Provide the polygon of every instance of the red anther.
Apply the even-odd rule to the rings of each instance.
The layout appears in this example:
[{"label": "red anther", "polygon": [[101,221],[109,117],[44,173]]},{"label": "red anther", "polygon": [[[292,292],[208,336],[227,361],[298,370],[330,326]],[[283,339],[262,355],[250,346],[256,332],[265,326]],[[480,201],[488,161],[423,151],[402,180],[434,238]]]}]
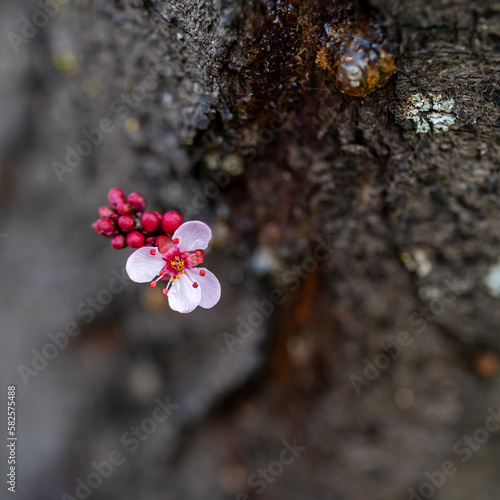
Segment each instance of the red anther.
[{"label": "red anther", "polygon": [[119,235],[114,236],[112,240],[111,241],[111,246],[116,249],[122,249],[126,247],[127,246],[126,241],[126,239],[124,235],[119,234]]},{"label": "red anther", "polygon": [[199,287],[197,286],[199,286],[197,282],[194,282],[192,286],[194,287],[192,288],[196,288],[195,289]]},{"label": "red anther", "polygon": [[119,227],[124,231],[127,232],[134,230],[136,228],[136,224],[134,219],[132,216],[128,215],[123,215],[119,217],[118,222]]},{"label": "red anther", "polygon": [[147,204],[146,200],[143,195],[137,192],[132,192],[128,197],[128,203],[134,207],[137,211],[142,212],[146,209]]},{"label": "red anther", "polygon": [[174,238],[173,241],[174,244],[178,244],[179,243],[179,239],[178,238]]},{"label": "red anther", "polygon": [[196,256],[201,257],[199,256],[203,257],[205,256],[205,252],[202,250],[196,250],[195,253]]},{"label": "red anther", "polygon": [[152,256],[156,255],[156,249],[151,249],[150,251],[150,255],[154,255]]},{"label": "red anther", "polygon": [[157,217],[156,213],[150,212],[146,212],[142,215],[141,220],[144,230],[148,232],[152,232],[156,230],[160,224],[161,219]]},{"label": "red anther", "polygon": [[160,276],[164,276],[167,272],[165,269],[161,269],[159,273]]},{"label": "red anther", "polygon": [[91,225],[97,233],[104,236],[109,237],[115,236],[118,233],[116,223],[112,220],[108,218],[101,218]]},{"label": "red anther", "polygon": [[163,289],[163,294],[166,295],[168,294],[168,289],[166,288]]},{"label": "red anther", "polygon": [[126,243],[132,248],[139,248],[143,246],[145,241],[145,238],[143,234],[138,231],[132,231],[127,235],[126,239]]},{"label": "red anther", "polygon": [[196,259],[198,264],[204,263],[203,262],[203,258],[199,257]]},{"label": "red anther", "polygon": [[201,277],[205,276],[206,272],[203,270],[201,270],[199,274],[201,275],[199,276],[203,276]]},{"label": "red anther", "polygon": [[131,204],[122,202],[124,203],[119,203],[116,208],[117,208],[118,213],[121,215],[133,215],[136,211],[136,210]]},{"label": "red anther", "polygon": [[159,248],[160,252],[164,255],[170,251],[176,249],[175,245],[172,240],[168,237],[164,235],[161,235],[157,237],[155,246]]},{"label": "red anther", "polygon": [[170,211],[165,213],[162,219],[162,227],[163,231],[167,234],[173,234],[183,222],[183,218],[181,214],[175,211]]},{"label": "red anther", "polygon": [[153,288],[157,286],[157,282],[156,281],[152,281],[151,283],[150,281],[150,286]]},{"label": "red anther", "polygon": [[126,201],[126,198],[124,192],[119,188],[111,188],[108,193],[108,199],[111,204],[112,205],[116,207],[119,203],[122,203]]}]

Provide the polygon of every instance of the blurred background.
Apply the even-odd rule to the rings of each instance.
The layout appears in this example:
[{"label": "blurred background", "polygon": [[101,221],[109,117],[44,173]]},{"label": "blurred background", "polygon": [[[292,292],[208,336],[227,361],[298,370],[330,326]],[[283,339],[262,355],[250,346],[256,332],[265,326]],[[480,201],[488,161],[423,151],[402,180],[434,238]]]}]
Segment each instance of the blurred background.
[{"label": "blurred background", "polygon": [[[432,498],[448,500],[499,498],[500,412],[498,365],[498,191],[483,186],[498,182],[498,150],[496,134],[484,132],[478,144],[464,131],[465,115],[456,110],[457,127],[447,136],[417,138],[410,125],[387,118],[386,102],[406,102],[411,68],[377,98],[354,102],[330,89],[326,95],[312,91],[292,118],[281,111],[277,127],[269,120],[245,126],[231,120],[239,95],[220,71],[229,49],[236,53],[244,36],[236,29],[256,21],[253,2],[214,2],[208,5],[157,2],[27,1],[1,3],[0,90],[0,202],[2,419],[6,435],[7,386],[16,385],[17,493],[1,493],[26,500],[81,499],[153,500],[314,498],[328,500]],[[131,282],[123,271],[130,249],[116,251],[90,228],[111,187],[143,193],[151,210],[175,210],[211,225],[214,235],[205,263],[222,281],[222,299],[215,308],[182,315],[170,310],[161,290]],[[405,145],[389,153],[371,146],[383,128]],[[450,210],[460,183],[470,183],[470,205]],[[390,177],[406,176],[388,192],[378,169],[383,154]],[[414,14],[406,4],[396,18],[400,26]],[[360,143],[360,131],[369,123],[373,139]],[[432,181],[423,170],[436,154]],[[0,468],[6,475],[8,449],[4,446]],[[448,9],[466,9],[465,2],[447,2]],[[456,169],[465,164],[471,177],[461,178]],[[498,111],[488,82],[491,109]],[[498,5],[491,19],[500,19]]]}]

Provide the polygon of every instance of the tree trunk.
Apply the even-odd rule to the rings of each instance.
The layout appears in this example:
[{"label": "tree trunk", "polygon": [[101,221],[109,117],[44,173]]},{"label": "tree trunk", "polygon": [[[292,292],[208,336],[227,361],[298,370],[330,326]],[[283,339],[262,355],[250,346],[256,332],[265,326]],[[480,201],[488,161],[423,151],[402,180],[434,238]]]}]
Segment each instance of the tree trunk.
[{"label": "tree trunk", "polygon": [[[115,449],[123,455],[125,462],[93,492],[93,498],[206,498],[373,499],[427,498],[436,493],[440,499],[491,498],[500,486],[496,466],[500,452],[490,414],[498,412],[498,337],[500,285],[500,73],[500,3],[492,0],[246,1],[171,2],[159,1],[78,2],[60,6],[49,23],[17,47],[11,36],[3,51],[2,101],[17,98],[2,129],[2,207],[9,215],[2,251],[18,265],[4,269],[7,286],[1,298],[20,317],[10,323],[9,336],[20,330],[15,359],[5,359],[19,385],[25,411],[54,407],[26,425],[26,440],[33,443],[33,459],[25,467],[56,498],[64,493],[75,496],[75,478],[84,478]],[[223,285],[223,300],[213,310],[178,316],[154,292],[130,283],[108,306],[86,313],[79,305],[108,286],[111,268],[120,271],[128,255],[105,248],[88,227],[113,184],[143,193],[159,209],[179,209],[187,219],[205,219],[214,230],[214,250],[207,258]],[[393,54],[396,71],[389,81],[363,96],[349,95],[334,77],[335,66],[346,54],[351,35],[363,48],[355,56],[379,76],[382,54]],[[31,349],[47,342],[47,332],[63,329],[67,321],[75,321],[83,331],[46,370],[24,383],[18,366],[31,364]],[[131,426],[141,426],[167,394],[178,409],[148,437],[132,438]],[[24,247],[28,233],[45,268],[35,272],[33,291],[22,288],[16,271],[33,249]],[[31,21],[41,8],[22,2],[24,14],[2,5],[12,33],[22,34],[21,14]],[[342,33],[342,44],[321,64],[331,32]],[[39,434],[48,428],[57,446],[47,450]],[[30,302],[41,320],[20,318]],[[92,143],[91,152],[83,155],[85,139]],[[49,387],[61,396],[46,396]]]}]

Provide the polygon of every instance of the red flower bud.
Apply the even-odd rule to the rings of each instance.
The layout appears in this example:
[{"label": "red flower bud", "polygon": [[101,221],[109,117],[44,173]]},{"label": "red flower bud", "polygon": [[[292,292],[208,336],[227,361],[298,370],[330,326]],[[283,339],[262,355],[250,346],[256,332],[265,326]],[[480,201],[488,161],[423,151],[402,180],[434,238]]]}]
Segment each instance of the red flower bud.
[{"label": "red flower bud", "polygon": [[141,220],[144,229],[149,232],[152,232],[156,230],[160,224],[160,220],[154,212],[146,212],[142,215]]},{"label": "red flower bud", "polygon": [[108,218],[101,218],[91,225],[97,233],[104,236],[109,237],[113,236],[117,234],[117,230],[116,223],[112,220]]},{"label": "red flower bud", "polygon": [[116,212],[112,207],[106,206],[101,206],[99,209],[99,216],[102,218],[110,218],[114,220],[118,219],[118,215]]},{"label": "red flower bud", "polygon": [[137,192],[132,192],[128,197],[128,203],[134,207],[137,211],[142,212],[146,209],[147,204],[146,200],[143,195]]},{"label": "red flower bud", "polygon": [[114,236],[112,240],[111,241],[111,246],[116,249],[122,249],[126,247],[127,245],[125,236],[121,234]]},{"label": "red flower bud", "polygon": [[119,227],[124,231],[127,232],[131,231],[136,228],[136,224],[134,218],[129,215],[123,215],[119,217],[118,222]]},{"label": "red flower bud", "polygon": [[163,218],[163,213],[158,211],[154,212],[157,216],[160,221],[161,222]]},{"label": "red flower bud", "polygon": [[143,246],[145,241],[145,238],[143,234],[138,231],[132,231],[127,235],[126,239],[126,243],[132,248],[139,248]]},{"label": "red flower bud", "polygon": [[126,198],[124,192],[119,188],[111,188],[108,193],[108,199],[111,204],[111,205],[116,206],[120,203],[126,202]]},{"label": "red flower bud", "polygon": [[120,215],[132,215],[134,214],[136,210],[131,204],[122,202],[124,203],[119,203],[117,206],[117,210]]},{"label": "red flower bud", "polygon": [[163,216],[162,225],[163,230],[166,234],[170,234],[174,233],[183,222],[183,218],[181,214],[175,211],[169,211]]}]

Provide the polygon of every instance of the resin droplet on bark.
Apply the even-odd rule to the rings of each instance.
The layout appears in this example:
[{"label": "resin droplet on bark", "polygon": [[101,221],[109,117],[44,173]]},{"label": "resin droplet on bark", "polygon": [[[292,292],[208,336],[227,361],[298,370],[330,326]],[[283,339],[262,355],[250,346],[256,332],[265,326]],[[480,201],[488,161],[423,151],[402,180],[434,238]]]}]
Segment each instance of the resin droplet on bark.
[{"label": "resin droplet on bark", "polygon": [[318,52],[316,59],[316,63],[325,70],[341,92],[354,96],[364,96],[384,85],[394,73],[395,65],[393,56],[384,50],[376,41],[371,39],[361,28],[346,24],[338,23],[325,25],[326,34],[324,43]]}]

